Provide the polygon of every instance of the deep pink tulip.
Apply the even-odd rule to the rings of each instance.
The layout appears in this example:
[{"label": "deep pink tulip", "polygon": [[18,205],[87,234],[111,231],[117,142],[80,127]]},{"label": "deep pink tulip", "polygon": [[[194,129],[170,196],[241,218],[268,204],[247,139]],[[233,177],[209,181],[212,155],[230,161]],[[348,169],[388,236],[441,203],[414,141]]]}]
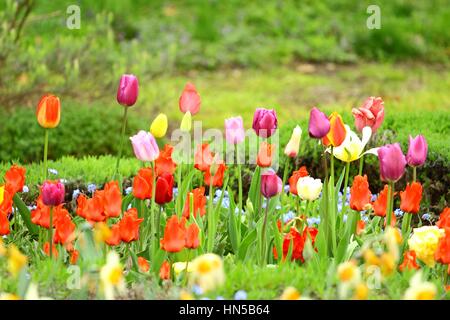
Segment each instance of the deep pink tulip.
[{"label": "deep pink tulip", "polygon": [[309,136],[312,138],[320,139],[326,136],[330,130],[330,121],[326,115],[317,108],[313,107],[310,112],[309,124],[308,128],[309,132]]},{"label": "deep pink tulip", "polygon": [[195,87],[192,83],[187,83],[180,97],[179,102],[179,107],[181,112],[185,113],[189,111],[192,115],[194,115],[199,112],[201,103],[201,99]]},{"label": "deep pink tulip", "polygon": [[261,176],[261,191],[262,195],[266,198],[270,198],[282,192],[282,181],[281,179],[273,170],[269,169],[268,171],[264,172]]},{"label": "deep pink tulip", "polygon": [[138,80],[136,76],[131,74],[125,74],[121,77],[117,93],[117,100],[121,105],[130,107],[136,103],[138,97],[138,93],[139,89]]},{"label": "deep pink tulip", "polygon": [[384,119],[384,104],[383,100],[379,97],[368,97],[361,107],[357,109],[355,108],[352,109],[352,113],[355,119],[355,125],[357,129],[361,132],[366,125],[372,128],[372,132],[376,132],[382,123]]},{"label": "deep pink tulip", "polygon": [[41,190],[43,203],[47,206],[57,206],[63,203],[64,202],[65,194],[65,188],[63,184],[61,182],[57,181],[45,181],[43,185]]},{"label": "deep pink tulip", "polygon": [[275,110],[271,109],[257,108],[254,114],[253,122],[252,127],[255,131],[258,136],[263,138],[267,138],[273,135],[277,128],[277,116]]},{"label": "deep pink tulip", "polygon": [[406,160],[398,142],[393,144],[389,144],[379,148],[377,152],[378,154],[380,166],[380,174],[382,181],[388,181],[395,182],[401,178],[405,172]]},{"label": "deep pink tulip", "polygon": [[409,146],[406,158],[408,165],[413,166],[413,167],[420,166],[424,164],[427,157],[428,146],[426,140],[423,135],[419,135],[414,138],[411,137],[413,136],[409,136]]},{"label": "deep pink tulip", "polygon": [[245,138],[245,133],[243,125],[243,120],[241,116],[237,116],[239,117],[228,118],[230,119],[225,119],[225,123],[226,139],[228,143],[233,144],[237,144],[242,142]]},{"label": "deep pink tulip", "polygon": [[159,148],[154,137],[148,131],[141,130],[135,135],[130,138],[136,158],[142,161],[153,161],[158,158],[159,154]]}]

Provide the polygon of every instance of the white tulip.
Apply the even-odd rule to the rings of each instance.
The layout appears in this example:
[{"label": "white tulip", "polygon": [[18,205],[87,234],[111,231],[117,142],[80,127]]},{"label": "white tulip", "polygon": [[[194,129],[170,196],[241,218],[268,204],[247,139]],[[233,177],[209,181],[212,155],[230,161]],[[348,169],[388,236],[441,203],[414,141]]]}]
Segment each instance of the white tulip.
[{"label": "white tulip", "polygon": [[305,177],[303,177],[298,180],[297,185],[297,192],[301,199],[305,200],[309,200],[311,201],[316,200],[319,196],[322,190],[323,185],[320,179],[315,179],[309,176]]}]

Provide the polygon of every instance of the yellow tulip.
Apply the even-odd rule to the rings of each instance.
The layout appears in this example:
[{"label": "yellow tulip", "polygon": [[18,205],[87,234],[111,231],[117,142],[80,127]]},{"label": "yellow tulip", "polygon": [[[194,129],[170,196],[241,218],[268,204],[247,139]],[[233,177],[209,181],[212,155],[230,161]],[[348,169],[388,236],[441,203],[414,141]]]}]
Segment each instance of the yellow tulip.
[{"label": "yellow tulip", "polygon": [[162,113],[160,113],[153,121],[150,127],[150,131],[152,135],[156,138],[160,138],[164,137],[167,131],[168,125],[168,120],[166,115]]},{"label": "yellow tulip", "polygon": [[430,267],[433,267],[435,263],[435,259],[434,258],[440,238],[444,235],[444,230],[440,229],[436,226],[425,226],[413,229],[413,233],[408,242],[410,250],[414,250],[418,259],[422,261]]},{"label": "yellow tulip", "polygon": [[422,280],[422,274],[420,270],[411,278],[410,283],[410,287],[406,291],[404,297],[405,300],[432,300],[436,298],[437,292],[436,286],[433,283]]},{"label": "yellow tulip", "polygon": [[186,112],[182,119],[180,127],[181,130],[188,132],[191,130],[192,122],[192,117],[190,111]]}]

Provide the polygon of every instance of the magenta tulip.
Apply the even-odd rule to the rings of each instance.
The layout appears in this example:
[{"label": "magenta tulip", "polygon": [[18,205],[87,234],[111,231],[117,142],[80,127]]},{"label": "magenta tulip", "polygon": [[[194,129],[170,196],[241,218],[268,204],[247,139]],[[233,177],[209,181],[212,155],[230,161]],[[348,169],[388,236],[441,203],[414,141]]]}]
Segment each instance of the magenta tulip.
[{"label": "magenta tulip", "polygon": [[414,138],[411,137],[413,136],[409,136],[409,146],[406,158],[408,165],[415,167],[420,166],[424,164],[427,157],[428,146],[426,140],[423,135],[419,135]]},{"label": "magenta tulip", "polygon": [[313,108],[312,108],[310,112],[309,125],[308,129],[309,131],[309,136],[312,138],[320,139],[326,136],[330,130],[330,122],[327,116],[317,108],[315,107]]},{"label": "magenta tulip", "polygon": [[252,127],[255,131],[258,136],[263,138],[267,138],[273,135],[277,128],[277,118],[275,110],[271,109],[257,108],[254,114],[253,122]]},{"label": "magenta tulip", "polygon": [[159,149],[155,139],[151,133],[141,130],[135,135],[130,138],[136,158],[142,161],[154,161],[159,155]]},{"label": "magenta tulip", "polygon": [[57,181],[45,181],[43,185],[41,190],[43,203],[47,206],[57,206],[63,203],[64,202],[65,194],[65,188],[63,184],[61,182]]},{"label": "magenta tulip", "polygon": [[396,182],[402,177],[405,171],[406,161],[405,157],[403,153],[399,144],[395,143],[386,145],[378,149],[377,153],[379,158],[381,179],[384,181]]},{"label": "magenta tulip", "polygon": [[269,170],[261,174],[261,191],[262,195],[266,198],[270,198],[282,192],[282,181],[273,170],[269,169]]},{"label": "magenta tulip", "polygon": [[121,77],[117,93],[117,100],[121,105],[129,107],[134,105],[136,102],[138,97],[138,93],[139,89],[138,80],[136,76],[131,74],[125,74]]},{"label": "magenta tulip", "polygon": [[226,139],[228,143],[233,144],[237,144],[242,142],[245,138],[245,133],[243,125],[243,121],[241,116],[237,116],[239,117],[228,118],[230,119],[225,119],[225,123]]},{"label": "magenta tulip", "polygon": [[361,107],[357,109],[355,108],[352,109],[352,113],[355,119],[355,126],[361,133],[364,127],[369,126],[372,130],[372,132],[376,132],[382,123],[384,119],[384,104],[383,100],[379,97],[368,97]]},{"label": "magenta tulip", "polygon": [[192,115],[194,115],[199,112],[201,103],[201,99],[200,96],[196,90],[195,86],[191,83],[187,83],[180,97],[179,102],[179,107],[181,112],[185,113],[189,111]]}]

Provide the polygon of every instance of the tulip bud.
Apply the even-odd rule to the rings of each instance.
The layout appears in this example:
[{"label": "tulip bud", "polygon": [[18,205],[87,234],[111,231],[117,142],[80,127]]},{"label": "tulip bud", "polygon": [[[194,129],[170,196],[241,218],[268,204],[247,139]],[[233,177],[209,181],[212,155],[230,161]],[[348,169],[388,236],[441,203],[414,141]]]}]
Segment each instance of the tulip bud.
[{"label": "tulip bud", "polygon": [[119,104],[129,107],[134,105],[136,103],[138,96],[138,91],[139,86],[138,84],[138,80],[136,76],[131,74],[124,74],[121,78],[118,88],[117,95],[117,100]]},{"label": "tulip bud", "polygon": [[414,167],[423,165],[425,163],[427,156],[428,146],[426,140],[423,135],[419,135],[414,138],[411,137],[413,136],[409,136],[409,146],[406,158],[408,165]]},{"label": "tulip bud", "polygon": [[403,154],[400,145],[397,143],[393,144],[389,144],[379,148],[377,152],[378,154],[380,166],[380,176],[383,181],[388,181],[395,182],[400,179],[403,175],[405,170],[406,162],[405,156]]},{"label": "tulip bud", "polygon": [[245,140],[245,132],[243,126],[243,122],[242,117],[238,116],[239,117],[230,118],[225,120],[226,139],[228,143],[233,144],[237,144]]},{"label": "tulip bud", "polygon": [[164,137],[167,131],[168,125],[168,120],[166,115],[165,114],[161,113],[154,119],[150,127],[150,131],[152,135],[156,138],[160,138]]},{"label": "tulip bud", "polygon": [[266,198],[270,198],[282,192],[282,182],[281,178],[279,178],[273,170],[269,170],[267,171],[261,175],[261,191],[262,195]]},{"label": "tulip bud", "polygon": [[320,179],[315,179],[309,176],[301,178],[300,178],[297,183],[297,192],[301,199],[305,200],[309,200],[311,201],[316,200],[319,196],[322,190],[322,183]]},{"label": "tulip bud", "polygon": [[65,188],[63,184],[58,181],[45,181],[42,187],[42,200],[45,206],[57,206],[63,203],[64,202],[65,192]]},{"label": "tulip bud", "polygon": [[130,138],[136,158],[142,161],[154,161],[159,155],[159,149],[155,139],[151,133],[141,130],[135,135]]},{"label": "tulip bud", "polygon": [[181,122],[180,129],[183,131],[189,132],[191,130],[192,122],[192,117],[190,112],[188,110],[183,117]]},{"label": "tulip bud", "polygon": [[254,114],[253,122],[252,127],[255,131],[258,136],[263,138],[267,138],[273,135],[277,128],[277,118],[275,110],[272,109],[270,110],[262,108],[257,108]]},{"label": "tulip bud", "polygon": [[290,139],[288,143],[285,148],[284,153],[289,157],[294,158],[298,155],[300,144],[301,139],[302,131],[301,127],[297,125],[294,129]]},{"label": "tulip bud", "polygon": [[195,86],[191,83],[187,83],[180,97],[179,101],[179,105],[180,111],[184,113],[189,112],[193,115],[194,115],[199,112],[201,101],[200,97],[196,90]]},{"label": "tulip bud", "polygon": [[51,94],[47,94],[41,98],[38,105],[36,114],[39,125],[44,128],[54,128],[58,126],[60,122],[60,99],[56,96]]},{"label": "tulip bud", "polygon": [[317,108],[315,107],[311,109],[310,114],[308,129],[309,131],[309,136],[313,138],[320,139],[327,135],[330,129],[330,122],[327,116]]}]

